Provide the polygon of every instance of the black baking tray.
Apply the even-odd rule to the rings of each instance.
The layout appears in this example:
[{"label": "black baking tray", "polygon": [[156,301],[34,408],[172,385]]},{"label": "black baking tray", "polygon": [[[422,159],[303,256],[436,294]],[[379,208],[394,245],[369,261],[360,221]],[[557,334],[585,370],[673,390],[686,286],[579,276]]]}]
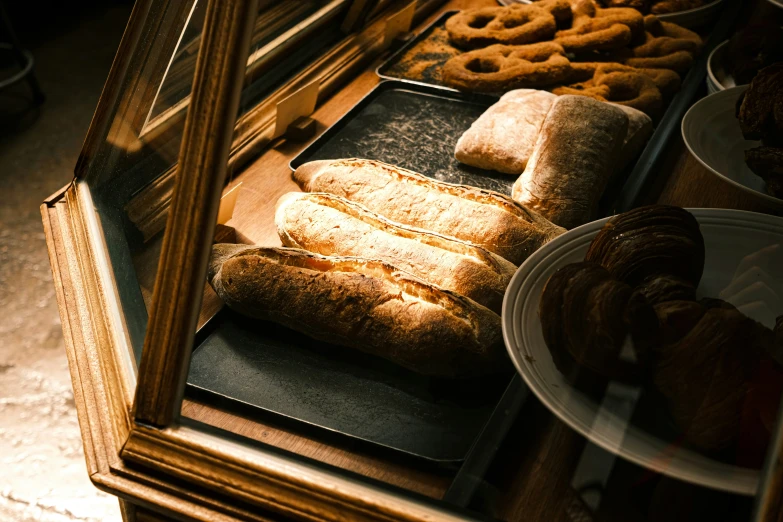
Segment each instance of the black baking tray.
[{"label": "black baking tray", "polygon": [[445,12],[428,25],[396,51],[376,69],[376,74],[383,79],[392,80],[400,80],[422,85],[433,85],[451,91],[457,90],[446,86],[440,79],[439,71],[447,61],[451,58],[451,54],[444,52],[432,52],[420,57],[427,62],[427,66],[421,70],[421,74],[411,76],[409,70],[404,67],[401,61],[410,50],[421,42],[429,39],[435,31],[444,31],[444,39],[445,37],[444,23],[459,10],[451,10]]},{"label": "black baking tray", "polygon": [[323,430],[441,464],[463,461],[471,447],[492,413],[510,378],[510,374],[469,380],[439,379],[424,377],[382,359],[350,349],[318,341],[277,324],[248,318],[225,307],[198,333],[189,371],[187,392],[191,398],[215,402],[273,422],[293,423],[303,429]]}]

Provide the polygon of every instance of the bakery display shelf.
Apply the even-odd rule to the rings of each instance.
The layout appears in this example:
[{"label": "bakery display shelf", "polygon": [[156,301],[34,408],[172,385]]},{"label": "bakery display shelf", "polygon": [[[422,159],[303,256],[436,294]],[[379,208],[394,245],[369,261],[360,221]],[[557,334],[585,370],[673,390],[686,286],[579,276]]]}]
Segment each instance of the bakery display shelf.
[{"label": "bakery display shelf", "polygon": [[[743,2],[736,0],[727,0],[723,5],[720,17],[710,32],[703,50],[683,80],[681,90],[674,96],[657,126],[655,131],[633,167],[620,175],[607,189],[602,204],[611,206],[609,213],[621,212],[632,208],[659,173],[659,167],[664,151],[672,137],[676,134],[683,116],[700,92],[700,88],[706,77],[707,60],[715,47],[728,38],[738,18]],[[459,11],[447,11],[427,26],[377,68],[376,73],[383,79],[396,81],[419,87],[424,86],[439,90],[445,93],[456,93],[460,91],[442,85],[438,76],[426,72],[440,69],[449,57],[447,53],[432,53],[427,55],[428,66],[415,78],[403,76],[396,68],[410,50],[422,42],[432,38],[436,30],[442,29],[447,19]]]}]

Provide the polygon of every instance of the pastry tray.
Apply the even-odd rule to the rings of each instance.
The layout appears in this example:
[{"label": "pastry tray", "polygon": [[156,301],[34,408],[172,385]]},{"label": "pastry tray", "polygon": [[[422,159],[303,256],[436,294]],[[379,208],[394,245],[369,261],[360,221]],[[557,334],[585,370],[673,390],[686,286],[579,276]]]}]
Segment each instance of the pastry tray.
[{"label": "pastry tray", "polygon": [[[706,77],[708,57],[717,46],[729,37],[735,24],[742,5],[741,0],[727,0],[721,3],[720,17],[712,29],[701,53],[683,79],[680,91],[674,96],[661,119],[657,124],[655,131],[634,165],[618,175],[608,188],[602,201],[602,214],[611,214],[631,209],[643,200],[647,190],[654,181],[659,171],[666,147],[673,135],[677,133],[684,114],[702,92],[701,87]],[[398,67],[407,53],[420,43],[432,38],[435,31],[442,30],[447,19],[459,11],[453,10],[445,12],[422,30],[376,69],[377,75],[384,80],[391,80],[418,87],[426,87],[445,93],[460,93],[455,89],[443,85],[438,76],[431,73],[442,66],[449,58],[439,53],[428,54],[425,59],[431,61],[429,74],[410,76]]]}]

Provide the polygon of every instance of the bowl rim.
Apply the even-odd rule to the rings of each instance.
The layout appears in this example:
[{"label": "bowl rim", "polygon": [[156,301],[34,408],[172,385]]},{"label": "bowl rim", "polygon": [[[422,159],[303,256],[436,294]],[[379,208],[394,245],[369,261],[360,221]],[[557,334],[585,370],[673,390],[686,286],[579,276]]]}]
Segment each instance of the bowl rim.
[{"label": "bowl rim", "polygon": [[686,132],[686,126],[689,121],[694,118],[693,112],[708,99],[715,96],[723,96],[727,98],[734,96],[737,92],[746,90],[749,86],[747,84],[734,87],[722,90],[704,97],[696,103],[687,111],[682,120],[681,125],[681,133],[686,147],[692,156],[702,165],[708,170],[723,180],[749,194],[756,196],[765,201],[779,207],[783,206],[783,199],[778,198],[747,186],[730,178],[717,170],[707,163],[695,152],[693,147]]}]

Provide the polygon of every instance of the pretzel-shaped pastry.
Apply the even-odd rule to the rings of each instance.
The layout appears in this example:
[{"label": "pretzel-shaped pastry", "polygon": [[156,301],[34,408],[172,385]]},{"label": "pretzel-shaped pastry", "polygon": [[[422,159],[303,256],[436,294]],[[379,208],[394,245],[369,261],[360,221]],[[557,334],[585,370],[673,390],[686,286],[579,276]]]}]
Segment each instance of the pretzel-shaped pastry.
[{"label": "pretzel-shaped pastry", "polygon": [[555,42],[561,44],[569,53],[581,53],[619,49],[628,45],[636,38],[644,33],[644,20],[642,16],[637,10],[629,8],[618,8],[602,9],[597,7],[592,0],[580,0],[573,8],[573,23],[571,29],[558,31],[555,36]]},{"label": "pretzel-shaped pastry", "polygon": [[494,44],[521,45],[552,39],[557,29],[556,22],[554,15],[544,8],[533,5],[514,5],[507,7],[492,7],[464,10],[454,15],[448,19],[445,26],[449,34],[450,40],[455,46],[468,49],[479,48]]},{"label": "pretzel-shaped pastry", "polygon": [[533,88],[549,86],[568,80],[572,72],[571,63],[565,55],[562,46],[552,42],[545,42],[521,46],[494,45],[483,49],[471,51],[452,58],[444,65],[442,72],[443,81],[450,86],[464,90],[483,92],[502,92],[519,88]]},{"label": "pretzel-shaped pastry", "polygon": [[[655,119],[660,115],[664,105],[663,96],[653,80],[645,74],[632,68],[626,68],[619,64],[597,64],[592,79],[583,82],[556,88],[551,91],[557,95],[569,94],[584,95],[603,101],[607,101],[631,107],[642,111]],[[586,72],[590,66],[595,64],[583,64],[587,66],[582,68],[576,67],[577,74]]]},{"label": "pretzel-shaped pastry", "polygon": [[692,65],[694,57],[702,48],[702,40],[699,35],[683,27],[671,23],[663,22],[653,15],[649,15],[644,18],[646,32],[644,43],[632,49],[633,57],[627,59],[624,63],[633,67],[648,68],[662,68],[674,70],[679,73],[683,73]]},{"label": "pretzel-shaped pastry", "polygon": [[681,78],[676,72],[666,69],[658,69],[636,68],[619,63],[609,62],[572,62],[572,67],[574,72],[571,79],[572,82],[586,82],[593,79],[598,68],[601,67],[602,73],[619,72],[636,72],[641,73],[649,77],[654,83],[664,97],[669,97],[675,94],[680,89],[681,83]]}]

